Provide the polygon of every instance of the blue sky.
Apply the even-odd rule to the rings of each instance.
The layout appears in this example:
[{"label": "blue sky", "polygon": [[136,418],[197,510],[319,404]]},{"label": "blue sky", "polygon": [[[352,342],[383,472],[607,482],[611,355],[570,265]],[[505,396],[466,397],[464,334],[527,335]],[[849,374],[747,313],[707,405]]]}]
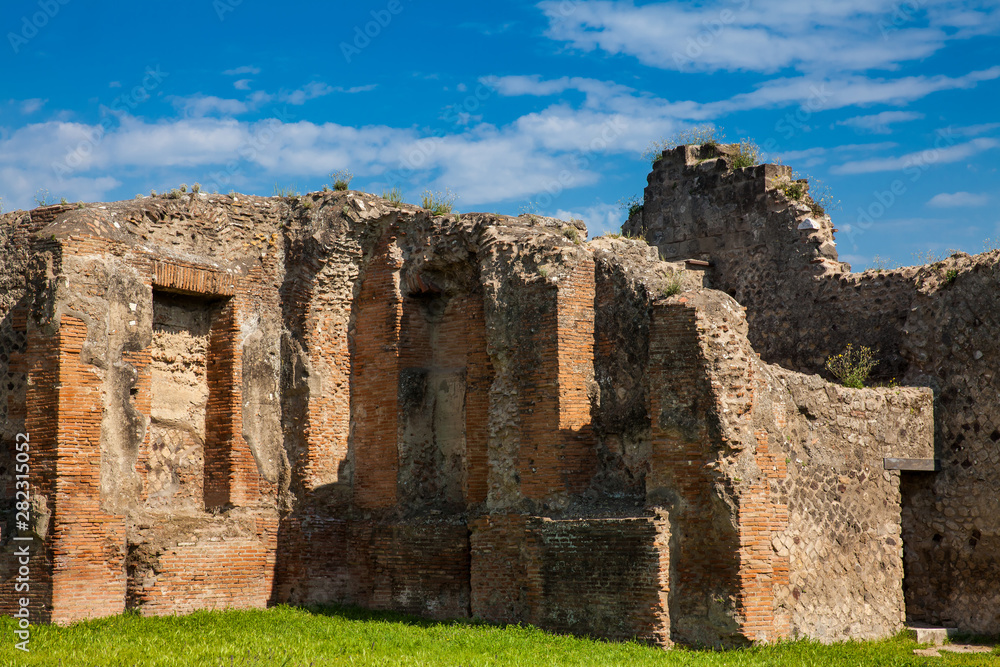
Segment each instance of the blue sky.
[{"label": "blue sky", "polygon": [[201,0],[197,2],[87,3],[77,0],[11,1],[0,10],[0,195],[6,210],[32,207],[40,188],[71,201],[108,201],[197,182],[205,189],[271,195],[276,184],[304,191],[320,189],[335,169],[351,169],[354,187],[377,193],[396,185],[415,203],[424,190],[455,192],[458,211],[534,212],[587,220],[592,236],[621,226],[620,200],[641,194],[650,165],[639,156],[653,142],[695,125],[714,124],[732,141],[751,137],[773,158],[822,181],[842,204],[833,214],[842,258],[863,269],[877,255],[899,264],[915,264],[915,253],[980,252],[985,238],[1000,238],[1000,112],[1000,1],[907,0],[638,2],[611,0],[558,0],[494,3],[364,0],[340,4],[299,1]]}]

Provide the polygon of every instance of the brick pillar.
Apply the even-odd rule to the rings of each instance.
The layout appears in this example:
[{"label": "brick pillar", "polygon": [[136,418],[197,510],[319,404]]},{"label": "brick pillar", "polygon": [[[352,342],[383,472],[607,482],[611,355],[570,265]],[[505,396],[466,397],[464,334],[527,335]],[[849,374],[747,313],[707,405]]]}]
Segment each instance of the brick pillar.
[{"label": "brick pillar", "polygon": [[[91,366],[82,363],[81,353],[87,338],[87,325],[78,319],[63,315],[57,334],[47,335],[35,329],[29,329],[29,353],[31,357],[26,428],[34,445],[33,480],[37,480],[39,494],[47,497],[51,515],[45,551],[51,559],[50,621],[68,623],[91,617],[121,613],[125,607],[125,517],[105,513],[101,508],[101,425],[103,409],[103,382]],[[38,572],[44,589],[45,573]]]},{"label": "brick pillar", "polygon": [[306,489],[312,490],[324,485],[349,481],[341,478],[341,469],[348,457],[350,433],[350,404],[351,358],[349,344],[349,325],[354,277],[323,266],[316,257],[302,260],[307,263],[304,269],[314,277],[290,296],[301,302],[303,322],[301,336],[315,375],[324,379],[320,391],[310,391],[302,425],[303,448],[293,466]]},{"label": "brick pillar", "polygon": [[484,307],[482,294],[475,294],[465,299],[467,333],[466,410],[466,452],[467,474],[465,501],[470,504],[486,502],[488,489],[488,433],[490,390],[495,376],[487,348]]},{"label": "brick pillar", "polygon": [[354,427],[354,465],[353,500],[358,507],[370,509],[392,507],[397,501],[398,450],[397,445],[398,426],[399,342],[402,306],[398,280],[401,258],[392,253],[395,237],[387,234],[380,242],[369,264],[356,305],[355,328],[352,344],[351,414]]},{"label": "brick pillar", "polygon": [[736,600],[740,592],[740,547],[735,516],[728,516],[726,507],[718,497],[711,467],[721,443],[714,443],[711,425],[715,403],[699,339],[697,309],[680,304],[667,304],[654,307],[650,329],[649,394],[651,425],[651,458],[647,486],[647,504],[668,506],[671,525],[671,581],[669,601],[673,638],[684,643],[715,645],[742,643]]},{"label": "brick pillar", "polygon": [[208,349],[207,376],[209,388],[209,396],[206,409],[206,431],[204,477],[205,507],[244,506],[255,503],[259,494],[259,473],[252,453],[242,434],[242,350],[240,344],[240,297],[233,297],[212,325]]},{"label": "brick pillar", "polygon": [[[754,355],[746,339],[725,326],[706,333],[708,314],[683,301],[654,307],[650,335],[649,395],[652,432],[651,470],[647,480],[647,503],[668,506],[673,525],[671,615],[676,640],[718,645],[774,641],[789,635],[788,617],[776,615],[775,590],[788,583],[788,558],[775,555],[771,540],[787,525],[787,508],[775,500],[772,482],[786,476],[783,454],[772,450],[767,430],[754,428],[757,381]],[[758,481],[745,485],[721,472],[720,461],[736,451],[751,451],[762,474]],[[713,363],[725,358],[725,365]]]},{"label": "brick pillar", "polygon": [[769,642],[790,636],[790,614],[779,616],[775,614],[775,591],[787,585],[789,580],[789,556],[777,556],[771,540],[788,526],[787,506],[775,502],[770,487],[771,481],[786,477],[785,455],[779,450],[772,454],[768,434],[764,429],[754,433],[757,441],[756,460],[764,476],[741,498],[739,513],[740,539],[740,593],[738,601],[744,635],[752,641]]},{"label": "brick pillar", "polygon": [[522,494],[529,499],[542,500],[579,492],[585,489],[598,467],[592,430],[589,385],[593,382],[595,266],[589,257],[579,261],[570,274],[555,285],[546,282],[524,296],[532,302],[527,308],[523,325],[527,331],[518,362],[522,373],[521,413],[522,435],[518,460]]}]

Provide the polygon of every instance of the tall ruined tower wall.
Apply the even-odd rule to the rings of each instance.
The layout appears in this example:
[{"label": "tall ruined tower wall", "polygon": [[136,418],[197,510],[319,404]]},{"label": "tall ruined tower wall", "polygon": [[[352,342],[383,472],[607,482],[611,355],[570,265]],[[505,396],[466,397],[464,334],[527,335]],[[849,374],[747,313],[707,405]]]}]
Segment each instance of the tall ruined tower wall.
[{"label": "tall ruined tower wall", "polygon": [[871,346],[880,357],[874,380],[931,388],[935,395],[935,454],[940,472],[903,472],[903,539],[905,546],[907,612],[911,620],[947,624],[982,633],[1000,633],[1000,572],[992,564],[1000,550],[998,466],[1000,462],[1000,413],[996,400],[1000,355],[995,334],[1000,326],[996,297],[1000,292],[1000,251],[972,257],[960,254],[927,266],[853,273],[837,259],[831,218],[811,200],[805,183],[792,181],[789,167],[770,165],[733,169],[736,146],[684,146],[665,152],[650,174],[643,210],[628,221],[626,229],[645,238],[671,260],[695,259],[709,262],[708,279],[712,287],[723,290],[747,308],[750,341],[765,361],[807,373],[823,373],[825,360],[850,344]]}]

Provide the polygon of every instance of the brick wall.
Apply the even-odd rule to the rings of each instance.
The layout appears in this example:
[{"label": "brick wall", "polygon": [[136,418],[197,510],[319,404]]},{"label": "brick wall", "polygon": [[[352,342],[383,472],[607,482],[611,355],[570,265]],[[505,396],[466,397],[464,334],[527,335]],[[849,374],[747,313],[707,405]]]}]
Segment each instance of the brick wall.
[{"label": "brick wall", "polygon": [[334,603],[358,605],[375,609],[393,610],[443,619],[469,616],[470,587],[468,530],[464,523],[412,518],[408,522],[341,519],[318,516],[300,517],[282,522],[278,543],[279,562],[273,602],[300,604]]},{"label": "brick wall", "polygon": [[736,604],[740,589],[740,557],[738,524],[717,487],[725,484],[716,464],[722,449],[715,413],[715,398],[706,370],[706,359],[699,340],[699,311],[681,302],[655,307],[650,328],[649,410],[652,422],[652,447],[650,471],[647,480],[647,502],[668,507],[671,525],[670,615],[673,639],[687,643],[717,645],[747,640]]},{"label": "brick wall", "polygon": [[400,261],[392,252],[394,237],[387,235],[379,243],[366,271],[357,302],[351,366],[351,415],[355,424],[353,438],[354,454],[353,503],[362,508],[383,508],[395,506],[397,499],[398,456],[397,451],[399,376],[399,337],[402,306],[397,280]]},{"label": "brick wall", "polygon": [[[93,367],[83,363],[81,356],[87,337],[87,327],[83,321],[63,315],[54,342],[37,330],[29,330],[29,348],[37,360],[30,373],[29,408],[26,426],[37,446],[36,453],[43,464],[36,472],[49,480],[43,494],[50,498],[51,526],[47,544],[53,562],[51,616],[52,622],[69,622],[83,618],[120,613],[124,608],[125,576],[124,570],[125,540],[124,517],[106,514],[100,506],[100,444],[102,405],[101,380]],[[52,370],[49,356],[57,346],[58,367]],[[45,428],[55,420],[55,429]]]},{"label": "brick wall", "polygon": [[128,606],[147,615],[182,614],[204,609],[259,608],[266,606],[272,594],[276,548],[276,517],[265,515],[238,520],[189,522],[186,536],[164,543],[153,525],[138,531],[128,559]]},{"label": "brick wall", "polygon": [[[275,603],[347,603],[443,618],[474,615],[500,622],[531,622],[556,631],[666,643],[737,644],[805,633],[825,639],[894,632],[901,610],[898,475],[875,473],[877,460],[917,442],[913,454],[927,454],[929,396],[908,390],[847,394],[761,364],[749,344],[746,318],[736,302],[720,293],[695,291],[654,303],[667,276],[657,259],[635,241],[578,246],[558,221],[478,215],[434,217],[352,193],[314,196],[315,207],[276,208],[265,200],[184,199],[178,203],[124,204],[113,212],[64,211],[38,248],[54,255],[27,272],[34,281],[30,359],[35,384],[26,391],[42,441],[40,494],[53,514],[40,564],[43,599],[56,599],[53,617],[63,621],[126,605],[147,614]],[[205,509],[192,501],[182,514],[150,506],[154,398],[154,290],[217,309],[193,367],[205,369]],[[706,180],[761,206],[781,171],[762,169],[739,181],[720,173]],[[747,213],[729,232],[712,227],[708,236],[747,241],[758,219]],[[734,258],[751,246],[724,242]],[[43,591],[50,573],[55,597]]]},{"label": "brick wall", "polygon": [[566,503],[569,495],[580,493],[587,488],[597,469],[596,451],[591,423],[591,393],[593,389],[595,268],[592,259],[584,258],[570,265],[568,273],[555,285],[542,281],[528,286],[523,297],[528,303],[523,314],[523,326],[527,328],[525,345],[519,347],[521,440],[518,462],[521,494],[526,498],[558,504]]},{"label": "brick wall", "polygon": [[667,603],[669,587],[669,527],[664,519],[648,518],[560,520],[512,515],[498,515],[480,518],[472,526],[472,614],[491,622],[510,623],[525,620],[552,631],[617,639],[634,638],[663,645],[670,644],[670,624]]}]

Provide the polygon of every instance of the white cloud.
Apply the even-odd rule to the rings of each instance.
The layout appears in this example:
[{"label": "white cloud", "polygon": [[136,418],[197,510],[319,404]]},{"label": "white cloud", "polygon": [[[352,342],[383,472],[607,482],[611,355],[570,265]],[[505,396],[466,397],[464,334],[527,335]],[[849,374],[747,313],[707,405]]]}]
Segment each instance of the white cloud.
[{"label": "white cloud", "polygon": [[37,187],[47,187],[53,192],[82,191],[85,182],[111,187],[118,181],[106,180],[109,173],[173,173],[181,181],[189,178],[191,170],[227,175],[219,190],[283,180],[322,175],[344,164],[360,176],[383,180],[388,185],[416,186],[439,190],[450,188],[461,195],[462,208],[541,195],[555,198],[565,190],[591,185],[598,180],[596,154],[582,161],[575,155],[550,151],[514,125],[500,128],[482,124],[458,134],[441,137],[425,137],[414,129],[379,126],[350,127],[332,123],[284,122],[274,119],[251,122],[208,116],[200,116],[151,122],[126,115],[119,126],[104,136],[99,125],[55,122],[25,126],[0,142],[0,167],[15,170],[23,177],[4,182],[9,205],[28,206]]},{"label": "white cloud", "polygon": [[830,172],[838,174],[858,174],[902,170],[910,168],[918,168],[923,169],[932,165],[953,163],[965,159],[974,155],[1000,146],[1000,141],[987,138],[980,138],[961,144],[931,148],[896,157],[878,158],[849,162],[833,167]]},{"label": "white cloud", "polygon": [[[560,102],[534,116],[559,118],[559,124],[563,123],[567,114],[580,115],[597,111],[609,115],[616,114],[629,117],[635,127],[651,125],[671,132],[695,122],[709,120],[741,111],[800,105],[814,112],[871,104],[904,104],[940,91],[975,87],[981,82],[1000,78],[1000,65],[985,70],[975,71],[956,77],[944,76],[913,76],[896,79],[871,79],[860,75],[829,79],[806,76],[780,78],[767,81],[750,92],[737,94],[727,99],[704,103],[691,100],[673,101],[653,96],[616,83],[577,77],[568,77],[546,80],[538,76],[511,76],[492,78],[488,81],[502,96],[559,96]],[[584,94],[583,110],[573,109],[566,104],[565,96],[570,91]],[[658,136],[656,130],[646,138]],[[530,114],[519,122],[527,122]]]},{"label": "white cloud", "polygon": [[985,194],[976,194],[962,191],[954,193],[940,193],[928,201],[927,205],[931,207],[945,208],[956,207],[974,207],[986,205],[989,201],[989,196]]},{"label": "white cloud", "polygon": [[328,95],[336,91],[333,87],[321,82],[311,82],[301,89],[296,90],[289,93],[283,92],[277,96],[280,101],[295,105],[302,105],[307,101]]},{"label": "white cloud", "polygon": [[33,98],[31,99],[23,100],[20,105],[21,114],[30,115],[41,109],[48,100],[37,98]]},{"label": "white cloud", "polygon": [[233,87],[238,90],[249,90],[250,88],[251,79],[241,79],[233,82]]},{"label": "white cloud", "polygon": [[862,144],[850,144],[838,146],[832,150],[842,153],[853,153],[879,151],[889,150],[898,147],[899,143],[886,141],[887,142],[881,142]]},{"label": "white cloud", "polygon": [[739,94],[727,100],[703,105],[702,110],[711,117],[737,111],[771,107],[781,107],[798,102],[813,111],[838,109],[853,106],[876,104],[902,104],[922,98],[932,93],[948,90],[972,88],[982,82],[1000,78],[1000,66],[994,66],[986,70],[974,71],[958,77],[951,77],[943,75],[927,76],[913,76],[896,79],[873,79],[861,76],[821,79],[810,77],[779,78],[767,81],[752,92]]},{"label": "white cloud", "polygon": [[895,70],[899,63],[927,58],[951,40],[994,31],[1000,14],[994,6],[973,16],[963,16],[963,3],[953,0],[923,0],[924,7],[937,5],[935,14],[919,15],[899,25],[893,24],[894,12],[900,11],[898,0],[846,0],[838,2],[802,2],[798,0],[775,0],[765,3],[754,3],[749,0],[711,0],[701,3],[662,2],[637,5],[632,0],[545,0],[538,5],[549,21],[547,35],[581,50],[630,55],[648,66],[684,71],[741,71],[774,72],[791,67],[803,72],[858,72],[873,69]]},{"label": "white cloud", "polygon": [[340,87],[334,87],[331,92],[350,94],[354,94],[373,91],[377,88],[377,84],[369,84],[362,86],[356,86],[348,88]]},{"label": "white cloud", "polygon": [[256,75],[262,72],[260,68],[253,66],[242,66],[237,68],[224,71],[223,75],[236,76],[249,74],[252,75]]},{"label": "white cloud", "polygon": [[215,96],[208,96],[200,94],[186,97],[174,97],[168,98],[174,107],[191,117],[200,117],[212,114],[231,115],[240,115],[250,110],[247,104],[239,100],[222,98]]},{"label": "white cloud", "polygon": [[891,134],[891,124],[916,120],[924,118],[924,114],[917,112],[895,111],[886,111],[877,114],[852,117],[841,121],[837,121],[836,125],[852,127],[861,131],[876,134]]}]

